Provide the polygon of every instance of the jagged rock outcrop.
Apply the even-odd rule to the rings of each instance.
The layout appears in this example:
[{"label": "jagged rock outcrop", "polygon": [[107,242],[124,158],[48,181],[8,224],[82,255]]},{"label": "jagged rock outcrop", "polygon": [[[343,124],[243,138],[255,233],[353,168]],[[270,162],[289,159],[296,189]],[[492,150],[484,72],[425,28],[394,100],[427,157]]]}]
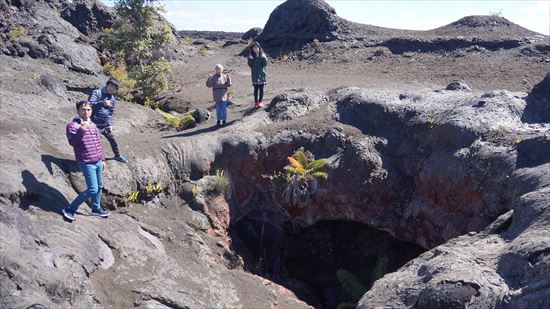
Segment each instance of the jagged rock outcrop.
[{"label": "jagged rock outcrop", "polygon": [[336,11],[323,0],[288,0],[276,8],[271,14],[258,39],[259,41],[264,43],[268,46],[288,46],[301,45],[312,42],[315,38],[321,41],[327,41],[336,39],[341,26],[346,22],[336,15]]},{"label": "jagged rock outcrop", "polygon": [[550,73],[548,73],[542,81],[534,86],[530,94],[532,96],[536,99],[546,103],[550,103]]},{"label": "jagged rock outcrop", "polygon": [[61,12],[61,17],[70,23],[82,33],[85,35],[90,35],[101,31],[106,28],[110,28],[113,26],[116,19],[116,15],[113,9],[108,7],[101,3],[93,0],[80,0],[68,3],[67,3]]},{"label": "jagged rock outcrop", "polygon": [[255,40],[261,33],[263,29],[259,27],[255,27],[253,28],[252,28],[243,34],[241,38],[243,40],[251,40],[249,39]]},{"label": "jagged rock outcrop", "polygon": [[[96,49],[90,45],[79,42],[79,38],[84,34],[60,16],[58,11],[63,5],[67,5],[63,12],[71,12],[72,5],[65,1],[42,1],[32,2],[10,1],[4,13],[8,18],[2,22],[0,29],[4,38],[0,47],[3,54],[21,57],[25,55],[37,59],[47,59],[57,64],[61,64],[74,71],[89,74],[97,74],[102,71]],[[86,27],[85,32],[99,30],[100,24],[93,24],[92,20],[102,17],[110,11],[99,2],[90,0],[73,4],[76,8],[92,6],[90,11],[75,10],[68,19],[74,22],[74,17],[80,21],[89,20],[89,23],[75,23],[79,26]],[[89,12],[92,16],[84,14]]]},{"label": "jagged rock outcrop", "polygon": [[489,50],[511,49],[530,44],[538,44],[542,47],[547,45],[547,37],[522,27],[500,16],[467,16],[455,22],[435,29],[424,31],[417,31],[385,28],[366,24],[355,23],[339,17],[334,9],[323,0],[287,0],[276,8],[271,14],[258,40],[263,43],[268,51],[276,54],[283,52],[301,49],[316,39],[322,42],[339,40],[352,43],[352,46],[360,46],[364,43],[357,45],[357,41],[363,41],[366,46],[381,46],[389,48],[393,53],[400,54],[406,52],[439,52],[470,48],[481,48]]},{"label": "jagged rock outcrop", "polygon": [[[1,89],[3,105],[0,114],[3,123],[2,140],[10,145],[1,149],[1,173],[1,231],[0,243],[5,264],[0,271],[0,292],[9,307],[24,307],[35,303],[47,306],[126,306],[132,304],[146,308],[151,300],[170,306],[190,307],[221,306],[265,307],[275,303],[286,308],[305,306],[283,287],[242,271],[246,267],[230,246],[227,229],[242,222],[264,222],[272,237],[322,221],[349,220],[390,233],[393,237],[433,249],[399,270],[399,280],[407,282],[407,290],[389,274],[378,282],[360,304],[370,308],[370,304],[421,305],[462,304],[474,297],[474,303],[488,302],[504,306],[508,300],[520,306],[544,304],[545,290],[527,289],[524,282],[543,282],[547,265],[547,242],[543,232],[548,225],[548,157],[547,129],[524,123],[521,119],[526,105],[526,94],[497,91],[489,93],[435,90],[369,90],[343,87],[327,93],[288,94],[272,104],[299,111],[273,122],[268,112],[256,114],[222,133],[182,137],[171,133],[153,133],[146,128],[160,116],[136,105],[122,103],[115,125],[124,150],[131,158],[129,165],[107,162],[103,203],[116,211],[107,221],[83,216],[85,205],[75,224],[63,222],[58,212],[83,188],[83,178],[75,168],[70,148],[57,128],[73,115],[73,105],[52,94],[19,93],[16,89]],[[328,178],[303,209],[286,205],[265,176],[283,168],[287,156],[302,146],[317,158],[328,158]],[[211,192],[214,171],[223,169],[232,184],[231,197],[205,199],[201,192]],[[126,208],[128,193],[158,182],[164,191],[140,206]],[[314,131],[300,129],[305,119],[321,110],[327,113]],[[501,219],[485,230],[496,218],[513,210],[513,220]],[[269,127],[285,124],[285,131],[266,133]],[[517,274],[527,261],[536,268]],[[23,64],[16,58],[10,58],[11,67]],[[139,135],[139,147],[127,144]],[[481,233],[450,240],[469,232]],[[27,102],[24,113],[21,105],[9,102]],[[479,276],[488,270],[488,277]]]}]

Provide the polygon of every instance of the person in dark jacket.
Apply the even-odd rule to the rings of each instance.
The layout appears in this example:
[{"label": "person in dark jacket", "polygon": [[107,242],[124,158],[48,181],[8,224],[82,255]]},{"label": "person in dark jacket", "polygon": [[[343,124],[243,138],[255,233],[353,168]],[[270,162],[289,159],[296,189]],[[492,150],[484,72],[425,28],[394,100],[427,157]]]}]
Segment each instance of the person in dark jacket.
[{"label": "person in dark jacket", "polygon": [[115,156],[115,160],[125,163],[127,163],[128,159],[120,155],[120,152],[118,144],[113,133],[112,119],[116,106],[116,100],[114,94],[118,91],[119,83],[115,78],[110,78],[104,87],[94,90],[91,94],[88,100],[92,106],[93,111],[91,120],[96,124],[102,134],[106,137],[110,144]]},{"label": "person in dark jacket", "polygon": [[87,200],[91,198],[92,206],[91,216],[109,217],[110,213],[102,208],[100,204],[101,200],[102,178],[103,169],[105,168],[103,148],[98,128],[91,120],[92,111],[92,107],[90,103],[86,101],[81,101],[76,104],[77,113],[79,117],[73,119],[66,127],[66,133],[69,144],[73,147],[75,156],[78,166],[84,175],[87,186],[87,189],[79,194],[75,200],[66,208],[62,210],[63,216],[70,221],[75,221],[75,214],[80,205]]},{"label": "person in dark jacket", "polygon": [[267,83],[267,73],[266,69],[267,65],[267,56],[258,42],[255,42],[250,51],[250,54],[248,58],[248,65],[251,69],[252,82],[254,89],[255,107],[261,107],[263,104],[264,87]]}]

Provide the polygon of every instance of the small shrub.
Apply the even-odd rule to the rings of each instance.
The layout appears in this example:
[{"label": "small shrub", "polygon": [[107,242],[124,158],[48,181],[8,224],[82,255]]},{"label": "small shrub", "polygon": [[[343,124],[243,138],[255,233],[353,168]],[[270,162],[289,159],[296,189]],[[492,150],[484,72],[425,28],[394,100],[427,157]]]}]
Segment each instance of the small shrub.
[{"label": "small shrub", "polygon": [[201,47],[199,51],[199,55],[204,57],[205,55],[206,57],[207,51],[207,50],[205,46]]},{"label": "small shrub", "polygon": [[158,183],[156,184],[150,184],[146,185],[145,190],[146,193],[149,194],[158,194],[163,192],[163,188]]},{"label": "small shrub", "polygon": [[135,87],[136,81],[130,78],[125,65],[123,64],[119,65],[115,65],[108,63],[103,66],[103,70],[106,75],[113,77],[120,81],[121,85],[118,91],[117,95],[125,100],[129,101],[131,98],[131,92]]},{"label": "small shrub", "polygon": [[160,60],[152,62],[148,64],[143,66],[143,72],[139,73],[136,79],[136,86],[142,89],[145,98],[154,98],[162,92],[167,90],[168,84],[168,78],[167,76],[171,69],[170,65],[166,61],[163,57]]},{"label": "small shrub", "polygon": [[192,39],[189,37],[185,37],[181,39],[181,44],[185,46],[191,46],[192,44]]},{"label": "small shrub", "polygon": [[224,171],[219,169],[217,170],[216,171],[216,188],[218,192],[223,193],[227,192],[227,191],[230,186],[230,182],[229,180],[226,176]]},{"label": "small shrub", "polygon": [[159,103],[157,102],[152,101],[150,98],[146,98],[144,105],[146,107],[155,110],[159,108]]},{"label": "small shrub", "polygon": [[139,191],[134,191],[130,193],[127,199],[128,202],[130,203],[134,203],[138,201],[139,195]]},{"label": "small shrub", "polygon": [[502,133],[507,133],[508,131],[508,127],[504,124],[500,124],[497,126],[497,130]]},{"label": "small shrub", "polygon": [[410,58],[414,57],[414,53],[409,51],[407,52],[405,52],[401,55],[406,58]]},{"label": "small shrub", "polygon": [[430,128],[434,128],[436,124],[436,119],[433,117],[429,117],[431,118],[428,118],[427,122],[426,122]]},{"label": "small shrub", "polygon": [[198,184],[195,184],[193,187],[192,192],[194,197],[195,197],[201,192],[200,187]]},{"label": "small shrub", "polygon": [[317,47],[320,46],[321,43],[319,39],[315,38],[313,41],[313,45]]},{"label": "small shrub", "polygon": [[103,31],[103,33],[108,34],[112,34],[114,31],[115,30],[111,27],[107,27],[109,28],[104,28]]},{"label": "small shrub", "polygon": [[289,60],[289,55],[288,54],[284,54],[281,59],[281,60],[286,62],[287,61]]},{"label": "small shrub", "polygon": [[22,27],[17,27],[19,28],[15,28],[9,31],[9,37],[11,40],[15,40],[19,38],[20,37],[27,35],[28,31],[26,28]]},{"label": "small shrub", "polygon": [[522,140],[520,136],[516,136],[516,138],[514,140],[514,144],[516,145],[520,144]]}]

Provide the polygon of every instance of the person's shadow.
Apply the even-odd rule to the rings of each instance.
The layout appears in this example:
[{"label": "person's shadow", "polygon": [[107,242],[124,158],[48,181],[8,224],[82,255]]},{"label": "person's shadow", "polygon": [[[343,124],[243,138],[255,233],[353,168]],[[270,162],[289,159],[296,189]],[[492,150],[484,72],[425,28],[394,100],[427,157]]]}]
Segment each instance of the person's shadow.
[{"label": "person's shadow", "polygon": [[21,199],[20,208],[26,210],[32,205],[40,208],[45,211],[49,211],[57,213],[61,213],[61,210],[70,204],[64,195],[56,189],[51,187],[47,184],[39,181],[29,170],[21,171],[22,183],[26,190],[27,194],[24,198]]},{"label": "person's shadow", "polygon": [[74,172],[78,172],[80,171],[76,162],[76,161],[68,159],[63,159],[59,158],[49,155],[42,155],[41,158],[42,161],[48,170],[48,172],[52,175],[53,175],[53,171],[52,164],[54,164],[58,167],[66,174]]},{"label": "person's shadow", "polygon": [[[45,211],[55,212],[60,214],[62,209],[68,206],[69,202],[65,196],[61,192],[45,183],[38,180],[33,173],[28,170],[25,170],[21,172],[22,183],[26,190],[27,195],[21,199],[20,208],[26,210],[32,205],[40,208]],[[57,166],[65,175],[70,173],[79,171],[77,164],[74,160],[64,159],[59,158],[49,155],[42,155],[41,159],[50,174],[54,175],[53,165]]]}]

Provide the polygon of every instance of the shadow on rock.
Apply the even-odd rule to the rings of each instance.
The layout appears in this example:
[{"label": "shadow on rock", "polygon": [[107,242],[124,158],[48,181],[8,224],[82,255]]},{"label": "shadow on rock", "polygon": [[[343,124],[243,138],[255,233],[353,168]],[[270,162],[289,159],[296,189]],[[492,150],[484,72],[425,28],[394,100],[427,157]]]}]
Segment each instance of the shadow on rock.
[{"label": "shadow on rock", "polygon": [[527,123],[550,123],[550,74],[549,72],[541,82],[534,86],[528,97],[526,99],[526,106],[521,118],[522,122]]},{"label": "shadow on rock", "polygon": [[47,184],[39,181],[30,171],[26,170],[21,172],[22,179],[22,183],[25,187],[27,194],[21,201],[20,208],[27,210],[30,205],[36,206],[46,211],[50,211],[60,213],[61,209],[69,205],[68,201],[64,195],[56,189],[51,187]]},{"label": "shadow on rock", "polygon": [[536,138],[528,139],[523,141],[518,144],[517,149],[517,155],[516,168],[528,168],[538,166],[550,162],[550,140],[543,137],[538,137]]},{"label": "shadow on rock", "polygon": [[54,164],[58,167],[65,173],[79,172],[80,170],[77,164],[74,160],[58,158],[50,155],[42,155],[41,158],[42,161],[48,170],[48,171],[51,175],[55,174],[53,172],[52,164]]},{"label": "shadow on rock", "polygon": [[[163,138],[187,137],[198,135],[205,133],[214,132],[220,129],[224,128],[224,126],[222,126],[213,125],[213,126],[203,128],[198,130],[186,132],[184,133],[166,136],[162,137]],[[231,120],[233,121],[228,122],[225,126],[228,126],[233,124],[237,121],[235,120]]]}]

